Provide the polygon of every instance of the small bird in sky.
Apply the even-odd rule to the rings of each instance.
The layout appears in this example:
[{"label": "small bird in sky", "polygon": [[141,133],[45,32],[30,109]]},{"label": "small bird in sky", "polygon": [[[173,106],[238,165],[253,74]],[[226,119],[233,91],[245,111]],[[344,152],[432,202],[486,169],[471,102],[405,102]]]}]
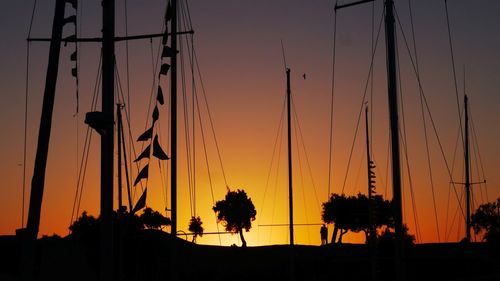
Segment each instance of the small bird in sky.
[{"label": "small bird in sky", "polygon": [[306,79],[306,74],[304,72],[303,77],[303,79]]}]

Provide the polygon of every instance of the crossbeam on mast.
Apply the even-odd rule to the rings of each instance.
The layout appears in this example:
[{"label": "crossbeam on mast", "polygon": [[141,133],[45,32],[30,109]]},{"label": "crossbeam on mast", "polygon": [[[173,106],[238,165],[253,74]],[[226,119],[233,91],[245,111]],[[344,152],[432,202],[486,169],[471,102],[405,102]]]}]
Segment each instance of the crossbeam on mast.
[{"label": "crossbeam on mast", "polygon": [[[164,36],[164,33],[154,33],[156,34],[134,35],[132,36],[114,37],[114,42],[115,42],[146,39],[157,38]],[[71,38],[65,38],[59,41],[63,43],[86,42],[92,42],[101,43],[104,39],[100,37],[78,38],[73,37]],[[49,38],[27,38],[27,42],[49,42],[53,39]],[[194,30],[190,30],[188,31],[184,31],[178,32],[168,33],[169,36],[175,35],[179,35],[194,34]]]}]

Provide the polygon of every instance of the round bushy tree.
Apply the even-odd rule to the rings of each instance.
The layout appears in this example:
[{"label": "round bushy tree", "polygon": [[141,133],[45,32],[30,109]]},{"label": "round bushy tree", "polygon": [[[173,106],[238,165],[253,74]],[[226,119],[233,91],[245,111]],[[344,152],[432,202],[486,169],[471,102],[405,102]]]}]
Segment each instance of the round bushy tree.
[{"label": "round bushy tree", "polygon": [[246,242],[243,235],[243,229],[248,232],[251,227],[251,222],[255,220],[256,215],[256,211],[251,199],[247,195],[245,191],[239,189],[236,191],[232,191],[228,190],[224,200],[217,201],[213,209],[216,214],[218,222],[221,222],[227,231],[233,233],[239,233],[242,241],[242,247],[246,247]]}]

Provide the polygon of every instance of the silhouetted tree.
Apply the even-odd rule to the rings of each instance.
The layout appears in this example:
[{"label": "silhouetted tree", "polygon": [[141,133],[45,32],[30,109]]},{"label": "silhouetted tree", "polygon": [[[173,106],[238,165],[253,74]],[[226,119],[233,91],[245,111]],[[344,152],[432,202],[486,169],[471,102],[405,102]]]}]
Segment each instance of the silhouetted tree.
[{"label": "silhouetted tree", "polygon": [[[334,223],[334,230],[332,236],[332,243],[342,243],[342,236],[349,231],[356,232],[364,231],[367,238],[370,227],[370,217],[369,210],[371,205],[373,209],[373,224],[376,229],[383,226],[392,227],[393,223],[392,209],[390,201],[385,200],[379,195],[373,196],[371,203],[368,197],[362,194],[347,197],[344,195],[332,194],[327,202],[323,203],[322,219],[326,223]],[[340,234],[337,242],[337,236],[339,230]]]},{"label": "silhouetted tree", "polygon": [[[386,227],[382,232],[377,238],[378,249],[380,250],[382,254],[390,254],[394,249],[396,239],[396,235],[392,227]],[[415,242],[415,236],[409,233],[409,228],[405,225],[403,225],[403,236],[402,238],[403,242],[403,246],[408,250]]]},{"label": "silhouetted tree", "polygon": [[204,229],[202,226],[203,223],[202,222],[200,217],[199,216],[197,217],[192,216],[190,220],[189,227],[189,231],[193,233],[193,242],[196,242],[197,235],[198,236],[202,237],[204,230]]},{"label": "silhouetted tree", "polygon": [[91,215],[88,215],[86,211],[83,211],[82,215],[68,227],[72,235],[78,238],[82,238],[89,239],[97,237],[99,233],[99,223],[97,219]]},{"label": "silhouetted tree", "polygon": [[171,224],[171,219],[164,216],[157,211],[153,211],[152,209],[148,207],[149,208],[145,208],[143,212],[139,217],[144,227],[151,229],[161,229],[165,226]]},{"label": "silhouetted tree", "polygon": [[483,233],[483,239],[490,242],[493,240],[499,241],[500,237],[500,198],[498,198],[496,202],[492,202],[480,205],[478,209],[472,214],[471,219],[471,224],[476,234]]},{"label": "silhouetted tree", "polygon": [[227,231],[233,233],[239,233],[242,241],[242,247],[246,247],[246,242],[243,235],[243,228],[248,232],[251,227],[251,222],[255,220],[256,215],[256,211],[251,199],[247,195],[244,190],[230,191],[229,189],[224,200],[217,201],[213,209],[217,216],[217,220],[222,223],[226,230]]}]

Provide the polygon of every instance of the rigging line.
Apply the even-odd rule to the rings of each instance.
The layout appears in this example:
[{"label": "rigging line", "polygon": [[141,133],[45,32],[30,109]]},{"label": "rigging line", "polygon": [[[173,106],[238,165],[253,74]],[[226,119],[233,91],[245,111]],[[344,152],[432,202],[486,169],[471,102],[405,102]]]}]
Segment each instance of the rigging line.
[{"label": "rigging line", "polygon": [[[312,171],[304,139],[300,123],[300,120],[298,116],[298,112],[295,106],[295,104],[293,100],[291,100],[294,118],[295,123],[296,121],[296,126],[295,130],[301,138],[297,138],[297,135],[296,137],[296,142],[297,144],[301,143],[302,144],[302,148],[304,152],[306,162],[308,169],[309,175],[313,189],[316,201],[316,205],[318,209],[318,214],[322,211],[318,208],[321,204],[318,196],[316,187],[312,173]],[[299,163],[300,161],[300,149],[299,151]]]},{"label": "rigging line", "polygon": [[451,30],[449,18],[449,14],[448,9],[447,0],[444,1],[445,5],[446,19],[447,24],[448,38],[450,49],[451,58],[453,75],[455,90],[457,106],[459,121],[461,131],[462,143],[462,144],[465,149],[465,142],[463,132],[462,116],[460,108],[458,85],[456,71],[454,54],[452,40]]},{"label": "rigging line", "polygon": [[[195,102],[194,94],[195,88],[194,63],[194,58],[193,51],[194,53],[193,42],[193,37],[192,35],[189,37],[185,37],[186,47],[187,51],[191,82],[191,120],[192,125],[191,128],[192,150],[192,169],[192,190],[193,212],[193,216],[196,216],[196,141]],[[186,3],[182,2],[180,4],[182,16],[182,24],[184,25],[184,29],[188,30],[190,22],[190,18],[188,16]],[[186,99],[186,108],[187,112],[188,103],[188,99]],[[186,120],[188,117],[186,114]]]},{"label": "rigging line", "polygon": [[180,52],[180,61],[182,96],[182,105],[184,117],[184,129],[186,148],[187,173],[188,175],[188,185],[190,204],[190,208],[191,216],[193,216],[193,184],[194,176],[192,172],[192,162],[191,149],[190,142],[191,144],[189,118],[188,107],[188,102],[186,90],[186,75],[185,70],[184,47],[183,40],[179,40]]},{"label": "rigging line", "polygon": [[[483,169],[483,174],[481,173],[480,164],[482,164],[480,159],[481,159],[479,147],[479,145],[477,141],[477,137],[470,111],[470,108],[469,110],[469,117],[472,130],[473,149],[476,169],[477,177],[480,180],[484,180],[484,171]],[[479,188],[481,199],[481,203],[485,203],[489,201],[484,199],[483,190],[481,189],[482,183],[481,185],[480,183]]]},{"label": "rigging line", "polygon": [[282,38],[280,41],[281,43],[282,55],[284,67],[285,70],[285,72],[288,67],[287,66],[286,60],[284,47]]},{"label": "rigging line", "polygon": [[211,127],[211,129],[215,144],[218,156],[221,169],[226,187],[228,186],[227,179],[224,168],[221,155],[221,151],[219,147],[218,140],[215,132],[215,128],[207,97],[205,88],[200,69],[199,62],[197,56],[197,55],[195,48],[193,52],[196,64],[195,64],[197,69],[197,73],[199,77],[203,95],[204,99],[205,106],[207,110],[209,120]]},{"label": "rigging line", "polygon": [[[456,159],[460,138],[460,128],[458,128],[456,136],[456,138],[453,155],[452,160],[452,168],[451,173],[453,174],[455,169],[455,165]],[[450,201],[450,195],[451,189],[450,187],[448,191],[447,206],[445,229],[445,232],[448,226],[448,220],[450,204],[449,199]],[[456,187],[453,185],[453,181],[451,180],[450,179],[450,184],[451,184],[454,186],[452,186],[456,194]],[[460,200],[458,196],[457,195],[457,199],[460,204]]]},{"label": "rigging line", "polygon": [[[125,99],[124,93],[119,73],[117,64],[115,61],[115,74],[116,78],[115,81],[115,85],[118,90],[118,94],[116,97],[118,103],[122,103]],[[131,136],[131,125],[130,120],[126,117],[128,116],[127,107],[124,107],[125,113],[126,118],[130,136]],[[144,185],[140,180],[139,184],[141,188],[141,191],[144,192],[145,185],[147,187],[148,182],[149,178],[146,178],[146,182]],[[135,148],[131,145],[133,153],[134,153],[134,159],[136,156]],[[137,173],[139,170],[139,164],[137,161],[136,166]],[[132,196],[132,199],[136,198],[135,197],[135,189]],[[152,143],[153,139],[151,137],[150,141],[150,145],[152,145]],[[122,100],[120,100],[120,95],[121,97]],[[136,188],[136,186],[133,187]]]},{"label": "rigging line", "polygon": [[384,195],[387,199],[387,192],[389,188],[388,187],[390,179],[389,176],[389,167],[391,163],[391,157],[390,149],[391,145],[390,136],[390,132],[388,132],[388,136],[389,134],[387,141],[386,160],[385,178],[387,179],[387,183],[385,187],[384,194]]},{"label": "rigging line", "polygon": [[29,76],[30,54],[30,42],[27,42],[26,57],[26,65],[25,88],[25,97],[24,120],[24,134],[23,157],[23,168],[22,191],[22,210],[21,223],[21,227],[24,227],[25,207],[25,201],[26,179],[26,169],[27,147],[27,141],[28,113],[28,109],[29,87]]},{"label": "rigging line", "polygon": [[[402,128],[399,133],[403,142],[404,156],[406,160],[406,165],[410,190],[410,194],[413,213],[413,217],[416,231],[416,240],[418,241],[421,236],[417,210],[413,185],[410,166],[409,161],[408,144],[406,130],[406,117],[404,103],[404,97],[401,80],[401,70],[399,66],[397,69],[398,73],[397,80],[398,78],[399,93],[401,98],[400,100],[400,104],[402,119]],[[400,65],[400,56],[399,51],[397,51],[396,54],[397,65]],[[396,50],[398,50],[398,42],[397,37],[395,40]],[[404,33],[403,28],[400,32]]]},{"label": "rigging line", "polygon": [[[370,104],[369,102],[370,110],[370,120],[373,120],[374,106],[373,98],[374,88],[374,70],[372,67],[371,71],[370,92]],[[375,1],[372,1],[371,26],[371,47],[370,51],[373,52],[374,46],[374,39],[375,17]],[[369,127],[370,132],[369,139],[370,150],[373,158],[374,151],[373,146],[373,122],[370,122]]]},{"label": "rigging line", "polygon": [[[278,183],[280,171],[281,157],[282,148],[284,140],[284,123],[285,110],[282,111],[283,125],[279,133],[280,139],[278,150],[277,164],[276,169],[276,176],[274,185],[274,189],[273,202],[277,201],[276,200],[276,196],[278,188]],[[273,204],[271,220],[271,223],[274,223],[274,219],[275,215],[276,207],[277,204]],[[272,227],[269,236],[269,241],[271,240],[272,232],[273,230]],[[286,105],[286,94],[284,100],[284,105]]]},{"label": "rigging line", "polygon": [[[318,213],[320,213],[319,205],[320,206],[321,205],[317,192],[316,186],[314,180],[310,163],[308,155],[305,144],[305,142],[302,131],[298,115],[297,110],[293,101],[294,100],[291,100],[292,104],[292,107],[294,115],[295,121],[297,124],[298,130],[302,146],[303,151],[304,151],[306,162],[308,168],[309,176],[310,177],[313,188],[314,193],[317,205],[316,205],[318,209]],[[299,144],[298,140],[297,139],[297,144]]]},{"label": "rigging line", "polygon": [[[420,96],[419,94],[421,114],[423,123],[424,134],[426,149],[427,160],[429,176],[431,188],[433,205],[434,211],[435,221],[438,238],[438,242],[441,242],[438,219],[438,214],[435,196],[435,191],[434,184],[431,161],[427,129],[425,114],[422,97],[423,93],[421,88],[419,86]],[[413,48],[415,59],[415,63],[417,75],[420,76],[418,60],[418,56],[415,33],[413,17],[412,4],[411,0],[408,0],[409,11],[410,17],[410,22],[412,34]]]},{"label": "rigging line", "polygon": [[[29,86],[29,76],[30,54],[30,48],[31,42],[27,41],[26,54],[26,65],[25,88],[25,99],[24,122],[24,134],[23,157],[23,169],[22,192],[22,210],[21,223],[21,227],[24,227],[25,208],[26,178],[26,169],[27,147],[27,142],[28,110]],[[37,4],[37,0],[35,0],[33,6],[28,32],[27,38],[30,38],[31,36],[32,27],[35,13]]]},{"label": "rigging line", "polygon": [[[212,202],[215,206],[215,199],[213,191],[213,184],[210,171],[205,139],[202,121],[201,120],[201,112],[200,108],[195,80],[194,66],[197,65],[200,78],[202,85],[202,89],[206,104],[208,112],[210,114],[207,100],[201,77],[201,71],[199,71],[199,67],[197,59],[195,52],[194,43],[194,37],[195,36],[191,35],[191,53],[188,52],[189,56],[190,63],[191,69],[192,87],[193,101],[193,110],[192,115],[193,121],[193,159],[195,156],[195,142],[194,138],[195,134],[195,104],[196,104],[199,120],[200,128],[202,136],[204,150],[208,174],[210,185],[211,190]],[[184,19],[187,19],[190,27],[192,27],[191,19],[188,2],[187,0],[185,3],[185,12]],[[212,122],[211,124],[216,144],[223,175],[226,187],[228,187],[223,168],[219,150],[217,144],[217,140],[215,137],[215,133]],[[216,224],[219,242],[220,245],[222,245],[219,228],[219,225],[216,218]],[[195,185],[194,187],[193,194],[194,208],[195,208]],[[186,37],[186,41],[189,46],[189,43]],[[196,215],[196,208],[194,212]],[[211,118],[209,114],[210,120],[211,122]]]},{"label": "rigging line", "polygon": [[359,129],[360,122],[363,110],[367,92],[369,82],[370,72],[373,67],[374,63],[374,58],[376,50],[378,45],[380,33],[384,17],[382,15],[379,25],[378,31],[377,33],[375,45],[372,53],[370,65],[368,73],[368,76],[366,80],[364,88],[364,92],[360,108],[358,113],[357,124],[355,130],[353,141],[351,147],[346,173],[343,184],[342,189],[342,193],[344,193],[345,187],[347,180],[348,175],[351,161],[356,139],[357,137],[357,133]]},{"label": "rigging line", "polygon": [[[453,216],[449,231],[447,234],[445,232],[445,241],[449,241],[453,226],[454,225],[457,218],[457,213],[458,215],[461,211],[458,205],[454,213],[454,216]],[[459,220],[457,227],[457,229],[458,233],[461,233],[461,223]],[[460,200],[462,200],[463,196],[463,192],[460,196]],[[458,234],[457,237],[459,237],[460,234]]]},{"label": "rigging line", "polygon": [[[77,218],[79,213],[82,198],[87,166],[88,161],[91,142],[93,132],[89,126],[87,126],[86,134],[84,144],[84,148],[82,152],[82,156],[81,161],[75,194],[71,218],[70,225],[72,224],[73,220]],[[101,73],[102,55],[102,51],[101,53],[97,69],[97,73],[94,86],[92,99],[91,104],[91,111],[95,110],[97,106],[97,101],[99,93],[99,89],[102,76]]]},{"label": "rigging line", "polygon": [[[116,78],[115,81],[115,85],[118,91],[118,93],[116,96],[116,103],[123,104],[125,100],[125,97],[118,69],[117,63],[115,61],[115,74]],[[148,185],[149,177],[146,178],[146,183],[139,182],[141,189],[142,192],[144,192],[145,187],[149,186]],[[152,146],[153,138],[150,138],[150,147]],[[126,113],[127,107],[123,107],[123,109]],[[131,131],[131,127],[129,123],[128,125],[130,126],[128,127],[129,131]],[[125,148],[125,141],[123,141],[124,150]],[[122,123],[122,133],[125,126],[124,127]],[[137,163],[137,168],[139,168],[139,163]],[[158,123],[160,123],[160,120],[158,120]],[[118,167],[119,170],[122,167]],[[133,200],[135,194],[132,197]],[[128,177],[127,176],[127,181],[128,181]],[[121,96],[121,101],[120,99]],[[135,150],[134,153],[135,155]],[[127,164],[126,162],[125,165]],[[128,182],[126,183],[129,184]]]},{"label": "rigging line", "polygon": [[[213,188],[213,184],[208,158],[208,156],[206,144],[204,132],[201,116],[201,112],[199,104],[198,97],[196,90],[195,89],[193,98],[194,98],[196,102],[197,112],[201,135],[202,139],[204,155],[205,157],[205,161],[207,168],[208,177],[212,200],[212,203],[215,207],[215,198]],[[220,234],[218,236],[219,240],[219,244],[222,245]],[[219,232],[219,225],[220,224],[216,223],[217,229],[218,234]],[[217,217],[216,220],[217,222]]]},{"label": "rigging line", "polygon": [[484,181],[484,185],[486,198],[486,202],[489,202],[487,184],[486,184],[484,168],[482,159],[479,147],[479,144],[477,135],[474,122],[472,116],[472,114],[469,110],[469,117],[471,122],[473,135],[473,139],[475,144],[476,144],[478,157],[480,169],[481,173],[480,176]]},{"label": "rigging line", "polygon": [[[305,186],[303,173],[302,168],[302,163],[300,149],[297,149],[297,154],[296,152],[298,163],[300,179],[302,190],[302,198],[304,206],[303,211],[304,209],[304,213],[306,224],[309,224],[307,213],[307,208],[305,190]],[[298,121],[295,109],[293,106],[294,110],[294,127],[295,131],[294,135],[296,143],[299,144],[299,138],[297,133],[298,129]],[[310,231],[307,231],[309,242],[310,244],[311,242],[310,235]],[[300,146],[297,147],[300,148]],[[304,153],[306,153],[305,150]]]},{"label": "rigging line", "polygon": [[[333,106],[334,102],[335,84],[335,72],[336,50],[336,45],[337,13],[335,8],[334,11],[334,29],[333,33],[332,64],[332,73],[331,92],[330,115],[329,149],[328,172],[328,183],[327,200],[329,199],[331,190],[332,167],[333,151]],[[336,7],[339,1],[337,0],[334,7]]]},{"label": "rigging line", "polygon": [[[277,133],[274,141],[272,154],[271,155],[271,162],[269,166],[269,171],[267,175],[265,188],[262,199],[261,204],[261,208],[259,211],[260,214],[263,214],[264,207],[266,195],[269,187],[270,178],[275,157],[276,153],[276,149],[278,144],[278,140],[281,135],[283,122],[284,118],[284,114],[286,106],[286,99],[284,99],[280,116],[281,116],[278,126]],[[281,142],[281,137],[280,140]]]},{"label": "rigging line", "polygon": [[[407,51],[408,51],[410,60],[418,82],[419,88],[422,89],[423,98],[424,100],[425,106],[429,115],[433,130],[439,145],[440,151],[443,159],[445,163],[450,180],[453,184],[454,189],[457,197],[458,199],[458,195],[456,192],[456,188],[453,182],[452,172],[449,167],[448,163],[444,154],[444,150],[441,142],[439,138],[438,131],[431,113],[429,103],[428,105],[427,99],[423,90],[423,87],[421,82],[420,77],[417,73],[415,63],[413,60],[404,32],[402,32],[403,37]],[[399,26],[401,30],[402,29],[401,22],[398,15],[397,11],[395,9],[395,15]]]},{"label": "rigging line", "polygon": [[[190,160],[191,158],[192,190],[192,194],[193,216],[196,216],[196,136],[195,108],[194,91],[195,91],[194,86],[195,83],[194,70],[193,48],[192,41],[193,43],[192,36],[183,38],[185,41],[188,57],[188,61],[191,78],[191,108],[192,106],[191,113],[192,122],[191,130],[192,148],[191,155]],[[181,10],[183,23],[185,29],[189,24],[187,14],[186,7],[181,1]],[[188,107],[189,100],[187,97],[187,91],[186,90],[185,119],[187,121],[188,127],[186,128],[186,132],[189,128],[189,124],[188,115],[189,112]],[[188,85],[184,76],[184,81],[185,85]]]},{"label": "rigging line", "polygon": [[[128,40],[125,40],[126,65],[126,69],[127,89],[127,111],[130,116],[131,119],[132,117],[131,112],[130,91],[130,78],[129,57],[129,44]],[[128,0],[125,0],[124,3],[125,25],[125,36],[128,37]],[[129,170],[132,171],[132,158],[133,157],[129,157],[129,162],[124,164],[129,166]],[[130,145],[129,147],[129,155],[131,156],[132,154],[132,149]],[[131,181],[132,179],[128,177],[127,176],[127,181]]]}]

